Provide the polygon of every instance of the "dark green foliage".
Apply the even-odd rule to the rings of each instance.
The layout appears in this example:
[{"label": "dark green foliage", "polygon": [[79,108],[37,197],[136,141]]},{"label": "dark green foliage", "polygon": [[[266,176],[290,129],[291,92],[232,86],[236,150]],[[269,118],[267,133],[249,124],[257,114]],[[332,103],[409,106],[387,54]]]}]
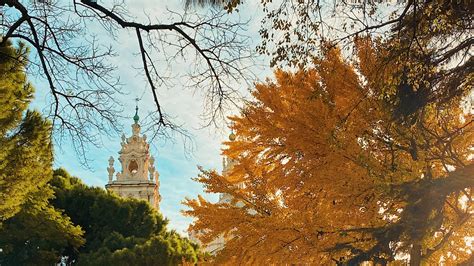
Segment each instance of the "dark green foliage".
[{"label": "dark green foliage", "polygon": [[[184,261],[195,263],[198,257],[197,246],[186,239],[181,237],[175,231],[165,231],[166,221],[144,201],[120,198],[99,188],[89,187],[84,184],[76,177],[71,177],[64,169],[55,170],[53,179],[39,192],[32,194],[31,201],[27,200],[19,213],[5,222],[3,229],[0,233],[0,246],[3,250],[0,254],[0,265],[45,265],[57,263],[61,256],[67,257],[69,263],[85,265],[176,265]],[[52,199],[53,189],[56,197]],[[83,233],[86,241],[81,237]]]},{"label": "dark green foliage", "polygon": [[[80,257],[79,261],[79,265],[154,265],[179,265],[183,260],[189,262],[197,262],[196,246],[186,239],[181,238],[176,232],[167,232],[159,235],[154,235],[145,241],[138,242],[132,237],[124,238],[117,234],[112,235],[104,243],[104,247],[95,252]],[[124,248],[119,249],[120,246]]]},{"label": "dark green foliage", "polygon": [[84,243],[84,239],[81,237],[82,231],[80,227],[72,224],[69,218],[48,205],[46,200],[42,202],[46,204],[36,204],[41,201],[34,200],[37,202],[28,202],[23,205],[21,211],[13,217],[6,221],[0,233],[0,247],[4,250],[0,255],[0,265],[51,265],[59,262],[61,254],[65,253],[69,249],[76,249]]},{"label": "dark green foliage", "polygon": [[54,188],[56,197],[52,202],[55,207],[64,210],[65,214],[69,216],[74,223],[81,226],[85,232],[86,244],[79,249],[79,253],[75,252],[63,254],[81,265],[175,265],[183,261],[197,262],[197,247],[188,240],[180,237],[177,233],[165,231],[167,221],[146,202],[132,199],[124,199],[108,193],[104,189],[86,186],[78,179],[69,175],[66,171],[60,169],[55,171],[51,184]]},{"label": "dark green foliage", "polygon": [[80,225],[85,231],[85,237],[88,243],[80,251],[87,252],[98,249],[102,243],[111,233],[116,232],[126,237],[133,236],[143,238],[149,237],[151,234],[160,233],[166,225],[167,221],[163,219],[161,215],[154,211],[147,202],[131,199],[124,199],[108,193],[103,189],[95,187],[89,187],[80,182],[77,178],[71,177],[63,170],[56,170],[52,182],[53,185],[62,185],[62,187],[54,187],[56,198],[51,202],[55,207],[61,209],[73,220],[75,224]]}]

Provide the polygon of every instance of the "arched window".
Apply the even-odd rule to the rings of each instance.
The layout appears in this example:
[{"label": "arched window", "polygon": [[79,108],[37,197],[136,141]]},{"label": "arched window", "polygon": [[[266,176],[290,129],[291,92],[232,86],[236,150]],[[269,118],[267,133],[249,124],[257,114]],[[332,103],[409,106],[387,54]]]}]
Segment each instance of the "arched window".
[{"label": "arched window", "polygon": [[129,167],[128,168],[131,173],[134,174],[138,172],[138,164],[135,160],[131,160],[129,164]]}]

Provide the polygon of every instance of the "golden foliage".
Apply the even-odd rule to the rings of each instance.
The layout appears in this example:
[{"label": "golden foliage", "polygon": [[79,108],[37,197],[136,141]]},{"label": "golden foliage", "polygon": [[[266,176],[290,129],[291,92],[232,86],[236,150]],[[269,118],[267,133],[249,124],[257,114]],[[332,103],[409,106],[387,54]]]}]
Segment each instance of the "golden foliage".
[{"label": "golden foliage", "polygon": [[472,115],[463,113],[461,103],[463,94],[444,103],[430,103],[407,119],[394,116],[393,101],[396,101],[401,65],[383,65],[383,59],[387,53],[382,42],[359,38],[357,45],[357,63],[352,64],[343,60],[339,49],[326,49],[323,57],[314,61],[315,68],[290,73],[279,70],[275,71],[275,80],[256,85],[253,102],[247,105],[240,116],[232,117],[236,140],[228,142],[223,154],[235,163],[225,177],[214,171],[203,171],[197,180],[205,185],[208,192],[221,193],[232,196],[232,202],[211,203],[200,197],[196,200],[187,199],[185,204],[191,208],[185,214],[198,218],[189,229],[202,232],[201,240],[208,243],[222,234],[227,238],[225,248],[217,254],[215,263],[274,264],[293,263],[332,264],[336,262],[355,263],[367,260],[380,261],[393,261],[396,255],[413,253],[414,247],[421,245],[420,257],[429,262],[467,260],[470,248],[464,241],[465,236],[474,236],[472,198],[474,168],[472,158],[473,128]]}]

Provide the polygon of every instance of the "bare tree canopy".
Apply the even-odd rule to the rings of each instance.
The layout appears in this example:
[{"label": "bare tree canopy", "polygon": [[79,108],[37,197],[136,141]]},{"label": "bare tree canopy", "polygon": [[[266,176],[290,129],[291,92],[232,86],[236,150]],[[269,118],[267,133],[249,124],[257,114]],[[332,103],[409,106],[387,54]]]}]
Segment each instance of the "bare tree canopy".
[{"label": "bare tree canopy", "polygon": [[[120,79],[115,71],[117,67],[109,60],[117,54],[111,44],[103,45],[109,39],[115,39],[119,30],[127,30],[135,36],[140,58],[142,62],[141,73],[146,79],[156,108],[151,126],[157,134],[166,134],[166,129],[180,130],[163,108],[158,92],[160,86],[170,86],[164,69],[169,68],[172,62],[189,60],[189,85],[197,91],[202,90],[205,96],[205,115],[207,123],[213,123],[222,113],[226,104],[233,104],[239,96],[234,84],[241,83],[245,78],[245,67],[243,62],[250,58],[251,53],[246,36],[241,35],[245,22],[231,20],[225,11],[210,9],[203,15],[187,12],[183,14],[169,13],[177,20],[164,22],[160,19],[148,17],[148,22],[135,21],[124,2],[104,3],[103,5],[91,0],[74,1],[28,1],[0,0],[1,15],[0,26],[0,45],[5,45],[8,40],[25,42],[31,46],[34,57],[29,60],[29,73],[46,80],[54,100],[49,113],[58,136],[70,135],[80,153],[84,152],[84,144],[96,140],[97,134],[110,132],[117,129],[117,115],[121,109],[117,96],[123,92]],[[108,32],[109,36],[97,35],[97,29]],[[168,66],[157,65],[158,60],[166,62]]]}]

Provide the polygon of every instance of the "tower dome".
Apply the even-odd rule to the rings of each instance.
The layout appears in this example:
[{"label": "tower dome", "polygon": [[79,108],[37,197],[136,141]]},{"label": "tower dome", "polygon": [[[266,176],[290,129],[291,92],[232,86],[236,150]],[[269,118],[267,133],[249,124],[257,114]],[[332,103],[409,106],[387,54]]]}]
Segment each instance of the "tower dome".
[{"label": "tower dome", "polygon": [[135,109],[136,111],[134,116],[133,119],[136,125],[137,124],[138,124],[139,119],[138,110],[138,104]]}]

